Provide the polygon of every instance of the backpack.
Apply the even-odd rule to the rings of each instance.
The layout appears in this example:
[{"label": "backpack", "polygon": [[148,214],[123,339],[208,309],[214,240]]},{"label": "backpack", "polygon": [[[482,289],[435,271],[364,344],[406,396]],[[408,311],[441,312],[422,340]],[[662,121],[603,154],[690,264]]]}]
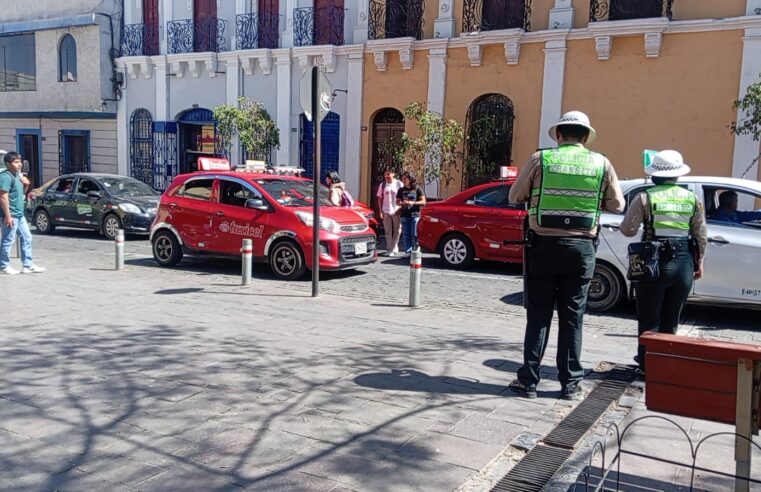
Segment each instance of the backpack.
[{"label": "backpack", "polygon": [[349,208],[354,207],[355,203],[355,201],[352,196],[351,196],[347,190],[343,190],[343,193],[341,194],[340,201],[340,206]]}]

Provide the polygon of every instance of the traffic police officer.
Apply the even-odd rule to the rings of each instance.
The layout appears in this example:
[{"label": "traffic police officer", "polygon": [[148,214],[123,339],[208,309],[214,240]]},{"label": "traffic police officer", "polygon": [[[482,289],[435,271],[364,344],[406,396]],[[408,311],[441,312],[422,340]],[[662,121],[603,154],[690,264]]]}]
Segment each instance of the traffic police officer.
[{"label": "traffic police officer", "polygon": [[[703,254],[707,245],[705,217],[703,206],[693,192],[677,184],[678,177],[690,173],[690,168],[683,161],[682,154],[673,150],[665,150],[655,154],[650,165],[645,168],[645,173],[652,177],[654,186],[638,194],[632,201],[620,226],[620,232],[629,237],[636,235],[641,224],[645,224],[641,241],[660,241],[663,245],[659,265],[660,273],[657,279],[650,281],[637,281],[635,285],[639,335],[649,330],[672,334],[676,333],[682,309],[693,286],[693,280],[701,277],[703,272]],[[645,369],[645,348],[640,343],[636,359],[643,373]]]},{"label": "traffic police officer", "polygon": [[527,315],[527,322],[524,340],[524,362],[510,388],[523,396],[535,399],[537,385],[540,380],[540,366],[547,344],[554,309],[557,304],[559,322],[558,343],[556,362],[562,387],[561,398],[574,399],[581,391],[579,384],[585,374],[581,364],[582,326],[588,292],[595,265],[596,241],[600,209],[617,214],[623,211],[624,201],[615,171],[607,158],[586,148],[597,136],[585,113],[572,111],[563,115],[558,123],[549,128],[549,136],[558,142],[558,148],[541,150],[534,153],[511,188],[509,198],[512,203],[529,202],[529,232],[524,275]]}]

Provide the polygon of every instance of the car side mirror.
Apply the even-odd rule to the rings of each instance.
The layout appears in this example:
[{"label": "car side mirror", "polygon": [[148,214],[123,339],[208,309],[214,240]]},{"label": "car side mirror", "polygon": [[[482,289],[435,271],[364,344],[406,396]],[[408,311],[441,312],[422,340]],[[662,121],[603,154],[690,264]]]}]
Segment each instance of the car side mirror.
[{"label": "car side mirror", "polygon": [[89,190],[86,195],[91,198],[101,198],[101,194],[99,191],[93,190]]},{"label": "car side mirror", "polygon": [[245,204],[245,208],[248,208],[258,210],[265,211],[269,210],[269,206],[264,200],[257,198],[253,198],[255,199],[250,199],[246,200]]}]

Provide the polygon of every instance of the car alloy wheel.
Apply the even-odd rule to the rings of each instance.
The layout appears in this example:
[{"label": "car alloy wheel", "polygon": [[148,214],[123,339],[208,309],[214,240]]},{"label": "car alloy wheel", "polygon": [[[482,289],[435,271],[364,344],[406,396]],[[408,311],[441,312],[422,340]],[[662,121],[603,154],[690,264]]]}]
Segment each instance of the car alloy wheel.
[{"label": "car alloy wheel", "polygon": [[45,234],[51,232],[52,230],[50,219],[49,215],[43,210],[38,210],[35,215],[35,225],[37,230],[41,233]]},{"label": "car alloy wheel", "polygon": [[454,233],[445,238],[440,247],[440,257],[442,261],[451,267],[458,268],[463,268],[468,266],[473,262],[474,256],[474,252],[473,247],[469,239],[465,236],[458,233]]},{"label": "car alloy wheel", "polygon": [[271,268],[277,277],[289,280],[298,278],[303,275],[306,269],[304,258],[299,249],[295,244],[289,241],[285,241],[275,245],[270,254],[270,264]]},{"label": "car alloy wheel", "polygon": [[105,237],[112,240],[115,239],[118,231],[121,227],[121,223],[118,217],[114,215],[108,215],[104,221],[103,229]]},{"label": "car alloy wheel", "polygon": [[183,256],[183,252],[178,240],[170,231],[160,231],[154,238],[152,244],[153,256],[158,264],[165,267],[170,267],[175,265],[180,262]]},{"label": "car alloy wheel", "polygon": [[613,308],[620,303],[624,296],[624,284],[622,280],[612,268],[605,264],[598,262],[589,286],[588,301],[588,310],[600,312],[607,311]]},{"label": "car alloy wheel", "polygon": [[167,262],[171,259],[173,252],[173,246],[171,240],[166,236],[162,236],[156,240],[155,249],[157,257],[162,261]]}]

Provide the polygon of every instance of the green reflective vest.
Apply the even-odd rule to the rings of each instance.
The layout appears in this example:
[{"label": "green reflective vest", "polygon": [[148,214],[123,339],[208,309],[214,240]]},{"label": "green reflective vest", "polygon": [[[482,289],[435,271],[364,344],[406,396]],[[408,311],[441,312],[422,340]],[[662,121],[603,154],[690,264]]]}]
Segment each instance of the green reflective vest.
[{"label": "green reflective vest", "polygon": [[690,223],[696,208],[696,198],[693,192],[675,184],[658,185],[646,190],[649,199],[653,233],[657,237],[688,237],[690,232]]},{"label": "green reflective vest", "polygon": [[591,230],[596,226],[600,211],[600,205],[605,168],[604,159],[601,155],[590,151],[582,146],[574,145],[563,145],[555,149],[543,150],[541,154],[542,175],[540,188],[532,193],[539,196],[537,205],[529,209],[529,213],[535,216],[538,224],[543,227],[566,229]]}]

